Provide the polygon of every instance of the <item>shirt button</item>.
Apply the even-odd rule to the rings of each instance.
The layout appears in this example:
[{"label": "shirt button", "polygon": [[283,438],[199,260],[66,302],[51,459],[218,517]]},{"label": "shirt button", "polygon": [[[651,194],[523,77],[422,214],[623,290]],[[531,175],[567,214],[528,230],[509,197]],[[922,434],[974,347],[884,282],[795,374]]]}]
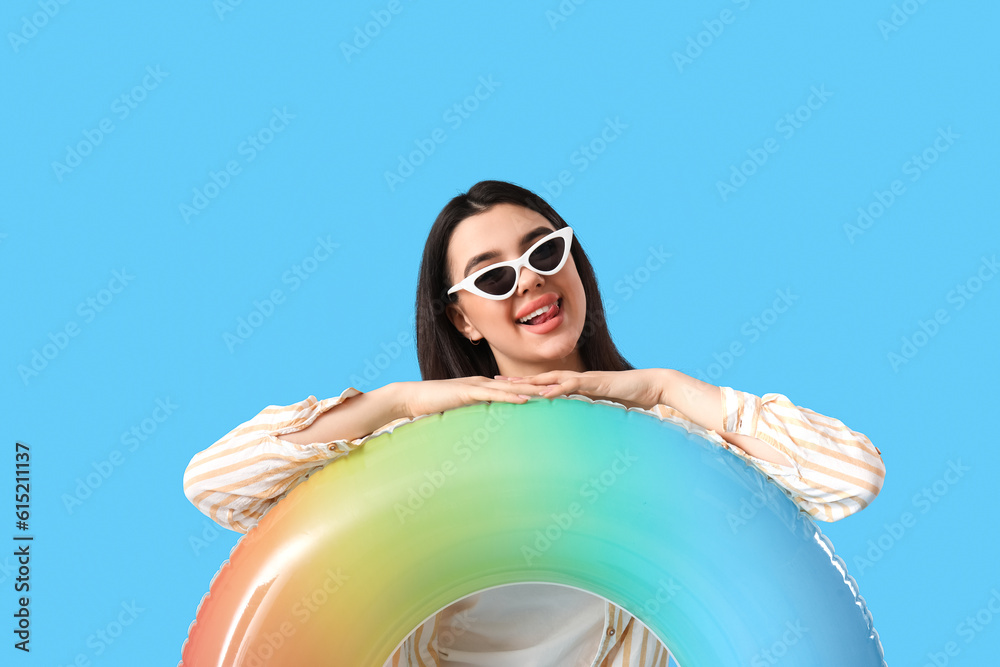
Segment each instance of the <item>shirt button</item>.
[{"label": "shirt button", "polygon": [[609,637],[614,635],[615,633],[615,629],[613,628],[609,628],[607,632],[607,633]]}]

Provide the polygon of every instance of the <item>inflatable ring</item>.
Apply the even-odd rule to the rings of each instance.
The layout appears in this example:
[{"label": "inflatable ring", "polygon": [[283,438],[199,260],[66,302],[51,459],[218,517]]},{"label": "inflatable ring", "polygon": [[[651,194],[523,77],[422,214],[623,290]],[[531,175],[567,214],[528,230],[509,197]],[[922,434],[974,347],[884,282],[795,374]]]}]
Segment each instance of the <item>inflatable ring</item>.
[{"label": "inflatable ring", "polygon": [[[318,470],[284,496],[235,545],[200,604],[181,654],[184,667],[328,665],[379,667],[417,626],[446,606],[475,592],[506,584],[535,582],[568,585],[600,596],[627,610],[658,636],[684,667],[768,664],[763,652],[781,644],[789,664],[884,667],[883,651],[863,598],[827,539],[781,488],[735,455],[680,426],[636,409],[626,410],[601,400],[534,399],[524,404],[482,403],[418,418],[367,441],[362,448]],[[676,581],[676,590],[666,604],[655,603],[663,580]],[[756,513],[735,529],[732,521],[751,500]],[[792,625],[804,631],[787,641]]]}]

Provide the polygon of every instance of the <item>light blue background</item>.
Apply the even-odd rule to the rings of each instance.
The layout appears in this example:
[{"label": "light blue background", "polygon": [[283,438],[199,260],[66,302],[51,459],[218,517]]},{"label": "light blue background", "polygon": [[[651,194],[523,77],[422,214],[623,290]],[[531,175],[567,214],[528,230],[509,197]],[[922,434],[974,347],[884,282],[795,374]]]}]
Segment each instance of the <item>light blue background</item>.
[{"label": "light blue background", "polygon": [[[3,273],[4,510],[12,527],[14,441],[28,442],[32,453],[32,653],[14,651],[9,630],[0,653],[5,664],[69,665],[81,653],[95,665],[174,664],[203,593],[239,535],[219,530],[182,495],[181,475],[193,455],[266,406],[420,378],[414,349],[409,345],[367,386],[355,380],[411,324],[417,269],[427,230],[446,201],[482,178],[510,180],[543,194],[575,229],[596,267],[617,345],[636,367],[670,367],[755,394],[777,392],[866,434],[881,450],[888,470],[884,490],[868,509],[841,522],[820,525],[859,582],[891,665],[920,665],[955,641],[948,665],[990,665],[1000,644],[1000,617],[969,634],[959,628],[1000,590],[1000,542],[990,501],[1000,458],[995,442],[1000,284],[981,262],[997,254],[997,5],[989,2],[697,3],[586,2],[553,25],[557,2],[400,2],[401,11],[349,61],[340,48],[390,3],[241,3],[221,13],[210,1],[152,7],[123,2],[62,4],[13,0],[2,8],[3,149],[0,260]],[[286,297],[248,339],[230,350],[223,338],[276,288]],[[439,127],[447,138],[401,183],[390,188],[384,175]],[[717,185],[771,137],[779,148],[724,202]],[[179,209],[233,159],[241,169],[203,210],[186,222]],[[91,496],[68,512],[62,498],[117,449],[123,458]],[[905,189],[874,223],[851,239],[844,229],[898,178]],[[77,167],[59,176],[53,166],[105,119],[113,128]],[[267,126],[275,108],[295,115],[252,160],[240,144]],[[37,375],[23,377],[19,369],[74,322],[80,328]],[[317,248],[317,237],[340,246],[299,285],[282,278]],[[914,182],[906,164],[949,128],[957,137]],[[153,416],[158,399],[178,406],[131,452],[121,436]],[[477,90],[481,76],[499,84],[458,127],[445,112]],[[832,93],[791,136],[776,123],[808,102],[813,87]],[[598,137],[609,117],[627,125],[595,160],[581,163],[579,149]],[[13,557],[0,557],[0,607],[9,624],[15,606]],[[167,73],[124,118],[115,100],[142,83],[148,68]],[[139,615],[110,646],[91,639],[134,601]],[[943,322],[903,364],[889,361],[941,309]],[[94,316],[81,303],[101,297],[117,269],[134,277]],[[661,269],[643,273],[651,245],[672,255]],[[768,312],[780,289],[797,299],[774,320]],[[913,12],[895,31],[879,27],[904,6]],[[705,44],[689,64],[675,62],[690,40]],[[980,291],[960,306],[951,291],[966,283]],[[573,180],[558,193],[550,186],[565,169]],[[726,361],[724,353],[736,341],[744,352]],[[966,469],[959,478],[945,473],[958,461]],[[772,319],[764,332],[751,318]]]}]

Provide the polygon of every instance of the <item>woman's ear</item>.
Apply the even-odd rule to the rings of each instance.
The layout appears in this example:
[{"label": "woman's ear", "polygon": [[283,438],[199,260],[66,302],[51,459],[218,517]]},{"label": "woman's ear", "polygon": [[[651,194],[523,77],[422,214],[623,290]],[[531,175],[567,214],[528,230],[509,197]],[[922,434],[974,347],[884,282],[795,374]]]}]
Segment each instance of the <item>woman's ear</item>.
[{"label": "woman's ear", "polygon": [[472,340],[477,340],[483,337],[481,333],[475,328],[460,307],[454,304],[449,304],[446,308],[446,313],[449,319],[458,331],[465,337]]}]

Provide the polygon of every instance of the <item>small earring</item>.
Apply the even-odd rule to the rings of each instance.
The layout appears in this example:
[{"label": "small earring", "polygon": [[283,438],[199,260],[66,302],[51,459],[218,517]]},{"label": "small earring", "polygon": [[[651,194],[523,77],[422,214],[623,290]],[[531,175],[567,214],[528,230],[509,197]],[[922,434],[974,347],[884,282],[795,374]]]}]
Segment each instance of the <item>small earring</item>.
[{"label": "small earring", "polygon": [[469,339],[468,339],[472,345],[477,346],[480,342],[483,339],[473,340],[471,338]]}]

